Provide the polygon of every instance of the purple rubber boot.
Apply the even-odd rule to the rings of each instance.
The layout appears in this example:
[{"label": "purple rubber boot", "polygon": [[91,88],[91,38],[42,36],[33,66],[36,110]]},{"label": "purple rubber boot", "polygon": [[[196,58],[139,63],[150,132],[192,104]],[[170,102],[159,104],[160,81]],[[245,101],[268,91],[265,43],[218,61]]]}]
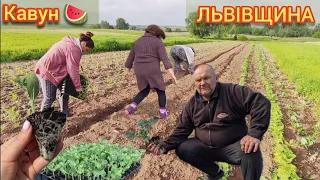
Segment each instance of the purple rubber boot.
[{"label": "purple rubber boot", "polygon": [[137,104],[133,102],[134,103],[130,103],[132,104],[125,110],[125,115],[128,117],[133,114],[134,111],[137,105]]},{"label": "purple rubber boot", "polygon": [[168,110],[167,112],[166,108],[160,108],[160,118],[163,119],[167,117],[168,115]]}]

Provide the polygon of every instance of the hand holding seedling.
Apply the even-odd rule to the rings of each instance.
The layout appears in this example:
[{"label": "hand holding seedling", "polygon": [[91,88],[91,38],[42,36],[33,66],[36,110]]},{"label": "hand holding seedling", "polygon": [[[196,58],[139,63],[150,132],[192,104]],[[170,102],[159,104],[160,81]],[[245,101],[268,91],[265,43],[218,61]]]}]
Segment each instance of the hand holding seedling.
[{"label": "hand holding seedling", "polygon": [[163,154],[166,152],[166,144],[161,140],[159,136],[155,136],[157,137],[152,137],[150,141],[150,144],[148,145],[148,149],[154,154],[158,155]]},{"label": "hand holding seedling", "polygon": [[[51,160],[46,160],[40,156],[39,148],[36,140],[32,132],[32,127],[29,121],[26,121],[24,124],[22,129],[18,135],[13,138],[2,145],[1,146],[1,180],[24,179],[34,179],[35,175],[41,171],[44,167],[48,165]],[[61,140],[60,140],[57,146],[55,153],[54,158],[59,154],[63,147]]]}]

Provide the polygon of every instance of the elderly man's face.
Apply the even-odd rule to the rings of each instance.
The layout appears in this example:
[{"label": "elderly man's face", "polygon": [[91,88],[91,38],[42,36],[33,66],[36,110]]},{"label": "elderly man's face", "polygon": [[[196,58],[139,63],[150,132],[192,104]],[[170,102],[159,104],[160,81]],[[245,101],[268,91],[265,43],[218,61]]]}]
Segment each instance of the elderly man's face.
[{"label": "elderly man's face", "polygon": [[199,94],[201,94],[204,98],[208,99],[214,91],[216,87],[216,75],[213,69],[212,69],[208,66],[202,66],[198,68],[197,68],[195,72],[194,71],[195,85],[197,90]]}]

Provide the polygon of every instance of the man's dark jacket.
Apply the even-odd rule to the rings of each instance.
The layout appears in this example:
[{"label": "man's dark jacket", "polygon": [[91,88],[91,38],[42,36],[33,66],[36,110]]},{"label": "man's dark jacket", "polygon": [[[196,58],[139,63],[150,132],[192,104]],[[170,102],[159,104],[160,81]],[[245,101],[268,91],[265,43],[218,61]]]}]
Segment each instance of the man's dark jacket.
[{"label": "man's dark jacket", "polygon": [[[181,143],[187,139],[195,128],[195,136],[205,144],[214,148],[220,148],[233,143],[239,140],[246,135],[254,137],[261,140],[264,134],[267,130],[269,126],[270,120],[271,103],[265,96],[258,92],[254,91],[248,87],[235,84],[217,82],[217,85],[209,101],[204,100],[198,92],[187,102],[181,116],[177,127],[174,131],[165,141],[167,147],[167,151],[174,149]],[[249,129],[246,124],[245,116],[251,114],[251,125]]]}]

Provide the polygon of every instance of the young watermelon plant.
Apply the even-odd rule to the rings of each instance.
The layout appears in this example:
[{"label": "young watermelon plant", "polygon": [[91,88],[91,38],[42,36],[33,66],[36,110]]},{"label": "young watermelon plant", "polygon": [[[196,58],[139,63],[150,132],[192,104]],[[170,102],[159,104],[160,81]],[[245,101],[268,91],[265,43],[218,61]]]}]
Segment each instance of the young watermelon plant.
[{"label": "young watermelon plant", "polygon": [[131,144],[126,147],[124,147],[118,144],[112,144],[105,140],[103,140],[99,143],[82,143],[78,145],[74,145],[70,147],[70,149],[63,150],[44,170],[43,174],[51,174],[53,179],[102,179],[115,180],[121,179],[128,175],[132,174],[135,169],[133,168],[137,168],[140,160],[142,156],[145,152],[144,150],[139,150],[132,145]]},{"label": "young watermelon plant", "polygon": [[160,119],[157,117],[153,117],[152,119],[148,120],[143,120],[137,123],[139,124],[136,125],[140,126],[140,130],[138,134],[137,134],[133,131],[131,131],[125,134],[125,137],[129,139],[132,139],[136,137],[139,138],[143,139],[145,142],[149,142],[150,140],[148,134],[152,128],[152,124],[153,125]]},{"label": "young watermelon plant", "polygon": [[41,112],[35,112],[35,100],[39,93],[39,83],[38,79],[36,75],[32,73],[29,73],[26,78],[22,76],[18,76],[13,80],[22,87],[27,92],[30,99],[30,104],[32,108],[32,114],[27,117],[27,119],[31,124],[33,128],[33,134],[34,134],[40,149],[40,155],[45,159],[52,159],[60,136],[64,125],[66,121],[66,114],[58,111],[54,111],[52,107]]}]

